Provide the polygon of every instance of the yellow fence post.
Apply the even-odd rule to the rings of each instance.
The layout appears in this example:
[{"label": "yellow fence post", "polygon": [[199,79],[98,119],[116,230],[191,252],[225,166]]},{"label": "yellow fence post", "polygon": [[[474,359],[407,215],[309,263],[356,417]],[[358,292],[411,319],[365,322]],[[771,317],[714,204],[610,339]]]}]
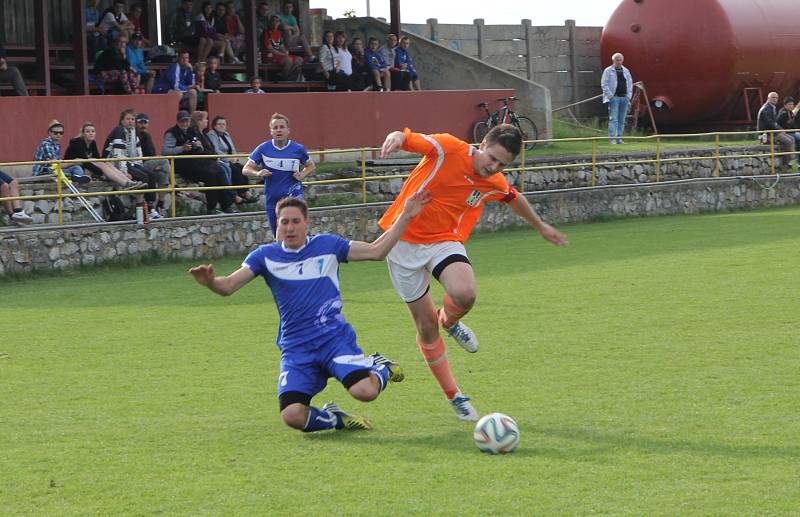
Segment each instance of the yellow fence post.
[{"label": "yellow fence post", "polygon": [[597,140],[593,138],[592,143],[592,172],[591,185],[596,187],[597,177],[596,169],[597,153]]},{"label": "yellow fence post", "polygon": [[[519,181],[520,187],[525,183],[523,177],[525,173],[526,161],[526,148],[524,140],[521,151],[521,169],[519,172]],[[520,191],[524,191],[524,188],[519,188]]]},{"label": "yellow fence post", "polygon": [[366,172],[366,151],[362,148],[360,152],[361,169],[362,189],[362,195],[363,203],[367,202]]},{"label": "yellow fence post", "polygon": [[721,169],[720,152],[721,145],[720,142],[720,137],[719,133],[715,133],[715,140],[715,169],[714,176],[719,178]]},{"label": "yellow fence post", "polygon": [[57,192],[58,220],[58,224],[61,225],[63,224],[63,206],[62,187],[61,174],[59,174],[60,170],[60,165],[55,163],[56,170],[57,188]]},{"label": "yellow fence post", "polygon": [[661,163],[660,159],[661,149],[661,144],[660,135],[657,135],[656,138],[656,181],[660,183],[661,173]]},{"label": "yellow fence post", "polygon": [[771,168],[771,174],[775,176],[775,167],[776,169],[775,162],[776,158],[775,154],[775,150],[774,133],[770,132],[770,146]]},{"label": "yellow fence post", "polygon": [[175,176],[175,162],[174,158],[170,158],[170,181],[171,201],[170,205],[171,217],[174,218],[176,217],[176,208],[177,202]]}]

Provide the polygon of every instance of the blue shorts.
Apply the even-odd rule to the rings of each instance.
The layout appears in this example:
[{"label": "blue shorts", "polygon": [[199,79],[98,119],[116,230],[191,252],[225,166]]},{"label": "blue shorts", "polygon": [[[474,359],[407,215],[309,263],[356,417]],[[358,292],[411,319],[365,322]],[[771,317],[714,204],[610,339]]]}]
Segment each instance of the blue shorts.
[{"label": "blue shorts", "polygon": [[372,358],[365,358],[363,352],[357,344],[355,331],[349,325],[340,332],[333,335],[315,350],[282,351],[277,389],[279,397],[286,392],[298,392],[306,394],[312,398],[326,387],[328,377],[334,377],[340,382],[352,372],[371,369],[373,362]]},{"label": "blue shorts", "polygon": [[0,185],[5,184],[9,184],[15,179],[11,177],[2,171],[0,169]]}]

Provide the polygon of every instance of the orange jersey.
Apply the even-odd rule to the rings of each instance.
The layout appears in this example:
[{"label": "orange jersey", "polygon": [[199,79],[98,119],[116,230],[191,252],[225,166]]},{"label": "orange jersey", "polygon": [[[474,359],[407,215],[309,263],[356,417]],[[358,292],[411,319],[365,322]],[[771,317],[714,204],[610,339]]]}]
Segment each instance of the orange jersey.
[{"label": "orange jersey", "polygon": [[503,174],[495,174],[488,178],[482,178],[474,172],[472,161],[474,149],[468,144],[449,134],[426,135],[412,132],[406,127],[403,150],[425,155],[407,179],[396,199],[379,221],[380,228],[387,230],[402,213],[406,200],[417,191],[428,190],[432,195],[432,200],[410,224],[400,239],[411,243],[426,244],[447,241],[465,242],[478,221],[485,203],[492,200],[508,202],[516,198],[518,194],[507,182]]}]

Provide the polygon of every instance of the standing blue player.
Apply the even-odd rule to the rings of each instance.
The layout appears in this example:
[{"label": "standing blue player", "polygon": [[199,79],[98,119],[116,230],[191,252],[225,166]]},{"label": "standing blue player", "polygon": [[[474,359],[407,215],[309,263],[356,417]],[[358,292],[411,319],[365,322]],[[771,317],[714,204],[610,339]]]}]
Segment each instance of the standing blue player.
[{"label": "standing blue player", "polygon": [[410,222],[429,202],[431,196],[426,192],[415,194],[408,199],[400,216],[389,229],[373,242],[351,241],[336,235],[324,234],[308,237],[309,218],[307,204],[298,198],[285,198],[277,203],[277,241],[259,247],[248,255],[239,269],[227,276],[215,276],[213,265],[202,265],[189,270],[197,282],[222,296],[231,295],[257,276],[262,276],[272,292],[280,317],[277,345],[281,351],[280,373],[278,380],[278,394],[281,417],[288,426],[306,432],[334,429],[372,429],[370,422],[363,417],[347,413],[331,402],[319,409],[310,405],[312,398],[326,387],[328,377],[336,377],[354,398],[366,402],[374,400],[390,381],[399,383],[404,376],[400,365],[376,353],[366,358],[357,343],[354,330],[341,313],[342,303],[339,286],[339,264],[350,261],[383,260],[398,241]]},{"label": "standing blue player", "polygon": [[269,223],[274,237],[277,229],[275,208],[278,201],[286,197],[304,198],[302,180],[315,171],[315,163],[310,158],[304,146],[289,139],[289,118],[279,113],[275,113],[270,118],[269,125],[272,139],[261,143],[250,155],[242,171],[245,176],[264,178],[265,207]]}]

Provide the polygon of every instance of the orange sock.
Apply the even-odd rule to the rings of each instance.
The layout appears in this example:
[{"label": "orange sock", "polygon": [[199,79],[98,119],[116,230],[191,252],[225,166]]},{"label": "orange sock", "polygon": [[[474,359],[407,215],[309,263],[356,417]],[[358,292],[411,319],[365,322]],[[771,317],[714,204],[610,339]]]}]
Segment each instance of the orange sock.
[{"label": "orange sock", "polygon": [[422,342],[420,337],[417,335],[417,343],[432,373],[437,380],[442,390],[448,399],[452,399],[458,391],[458,387],[450,368],[443,339],[439,336],[433,344],[426,344]]},{"label": "orange sock", "polygon": [[445,293],[443,300],[443,307],[439,312],[439,320],[442,326],[447,330],[460,320],[469,310],[463,308],[458,305]]}]

